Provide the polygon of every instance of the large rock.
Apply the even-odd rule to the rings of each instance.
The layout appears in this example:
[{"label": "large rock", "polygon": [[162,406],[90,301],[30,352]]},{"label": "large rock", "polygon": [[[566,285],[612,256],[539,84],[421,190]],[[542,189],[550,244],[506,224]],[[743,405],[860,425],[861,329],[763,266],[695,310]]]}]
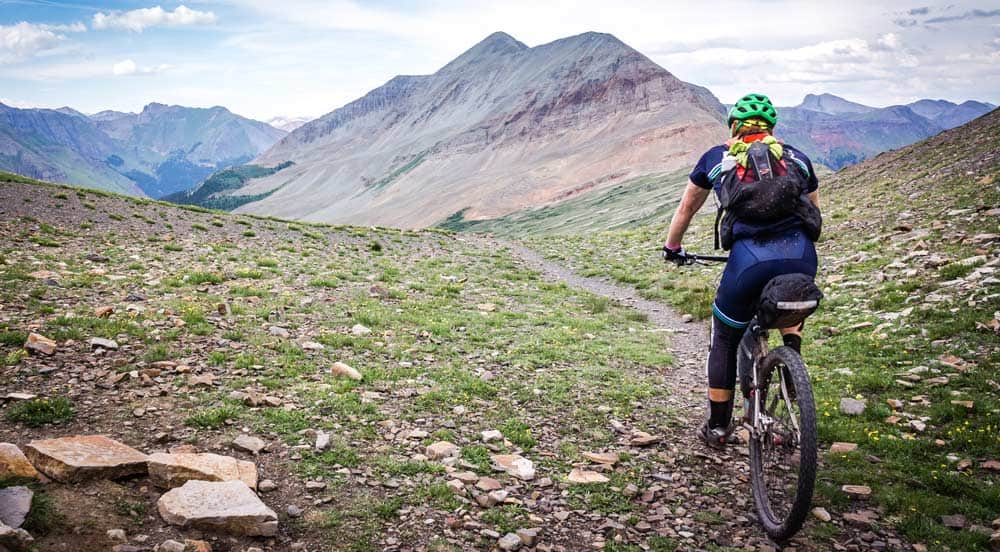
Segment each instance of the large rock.
[{"label": "large rock", "polygon": [[531,481],[535,476],[535,469],[531,461],[518,455],[504,454],[498,454],[496,455],[491,455],[491,459],[494,469],[505,472],[512,476],[525,481]]},{"label": "large rock", "polygon": [[0,551],[18,552],[27,551],[31,546],[33,539],[29,533],[22,529],[10,527],[0,522]]},{"label": "large rock", "polygon": [[40,334],[34,333],[30,333],[24,345],[24,348],[35,353],[39,353],[47,355],[51,355],[55,353],[57,346],[56,342]]},{"label": "large rock", "polygon": [[37,469],[53,479],[63,482],[76,482],[91,479],[110,479],[147,473],[147,456],[131,447],[102,435],[87,435],[32,441],[25,448],[26,456]]},{"label": "large rock", "polygon": [[159,499],[157,506],[161,517],[168,523],[175,525],[203,530],[250,536],[274,536],[277,532],[278,523],[276,513],[265,505],[243,481],[211,482],[192,480],[180,487],[170,490]]},{"label": "large rock", "polygon": [[13,477],[38,478],[39,474],[22,452],[16,445],[9,443],[0,443],[0,478]]},{"label": "large rock", "polygon": [[0,523],[4,524],[13,528],[19,528],[24,522],[31,508],[33,493],[29,488],[21,486],[14,486],[0,489]]},{"label": "large rock", "polygon": [[164,488],[176,488],[191,480],[216,481],[242,481],[252,489],[257,489],[258,475],[255,463],[210,453],[182,453],[176,454],[154,453],[148,457],[148,469],[150,478],[155,485]]},{"label": "large rock", "polygon": [[866,401],[852,398],[842,398],[840,404],[840,409],[843,414],[854,416],[862,414],[866,407]]},{"label": "large rock", "polygon": [[437,460],[458,455],[460,450],[458,446],[447,441],[438,441],[426,447],[425,454],[431,460]]},{"label": "large rock", "polygon": [[568,475],[567,480],[572,483],[584,484],[599,483],[605,483],[610,481],[608,477],[595,471],[578,468],[574,468]]}]

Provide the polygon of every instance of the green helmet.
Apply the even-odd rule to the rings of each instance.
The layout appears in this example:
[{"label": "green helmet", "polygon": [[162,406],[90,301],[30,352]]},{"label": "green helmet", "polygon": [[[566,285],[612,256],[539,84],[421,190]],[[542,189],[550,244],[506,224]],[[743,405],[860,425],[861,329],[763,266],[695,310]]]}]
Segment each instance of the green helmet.
[{"label": "green helmet", "polygon": [[727,124],[731,126],[734,120],[744,120],[756,117],[768,122],[772,127],[776,125],[777,121],[777,113],[769,98],[765,95],[761,94],[747,94],[738,100],[729,111],[728,116]]}]

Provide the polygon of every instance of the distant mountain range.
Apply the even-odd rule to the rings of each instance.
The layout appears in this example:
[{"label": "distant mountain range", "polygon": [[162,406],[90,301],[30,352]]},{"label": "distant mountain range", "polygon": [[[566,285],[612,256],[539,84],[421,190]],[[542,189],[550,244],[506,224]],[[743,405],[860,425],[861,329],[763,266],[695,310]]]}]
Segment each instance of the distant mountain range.
[{"label": "distant mountain range", "polygon": [[288,133],[263,123],[238,116],[221,107],[204,109],[150,103],[139,114],[105,111],[89,116],[67,107],[56,109],[19,109],[0,104],[0,169],[35,178],[158,198],[194,186],[216,171],[230,165],[246,163]]},{"label": "distant mountain range", "polygon": [[779,122],[774,134],[803,150],[814,162],[821,163],[835,170],[858,163],[879,153],[911,144],[963,124],[996,109],[992,104],[973,101],[957,104],[943,100],[922,100],[906,105],[875,108],[852,102],[830,94],[813,95],[809,94],[799,106],[778,108]]},{"label": "distant mountain range", "polygon": [[311,220],[413,227],[432,225],[459,212],[470,218],[494,217],[533,205],[551,203],[643,175],[664,173],[688,166],[707,148],[726,139],[722,105],[708,90],[683,82],[610,34],[588,33],[530,48],[505,33],[494,33],[430,76],[398,76],[361,98],[300,127],[255,160],[256,165],[271,167],[287,162],[295,163],[269,176],[249,179],[241,188],[227,188],[220,194],[255,198],[238,210]]},{"label": "distant mountain range", "polygon": [[312,120],[312,118],[304,117],[275,117],[268,120],[267,124],[275,128],[281,129],[287,132],[291,132],[308,122]]},{"label": "distant mountain range", "polygon": [[[673,181],[709,147],[726,140],[725,108],[708,89],[684,82],[610,34],[586,33],[530,48],[505,33],[494,33],[431,75],[398,76],[360,98],[317,119],[280,117],[264,123],[240,117],[221,107],[203,109],[150,103],[139,113],[104,111],[89,116],[73,109],[17,109],[0,104],[0,168],[31,177],[213,207],[316,221],[418,227],[446,223],[455,228],[641,183],[653,194],[656,182]],[[829,94],[807,95],[798,106],[780,107],[776,135],[808,153],[815,163],[835,170],[921,140],[992,111],[995,105],[972,101],[921,100],[907,105],[874,108]]]},{"label": "distant mountain range", "polygon": [[[361,98],[294,130],[243,170],[220,172],[198,189],[171,195],[170,200],[308,220],[412,227],[490,219],[562,201],[688,168],[701,152],[728,137],[724,125],[725,107],[706,89],[683,82],[610,34],[588,33],[530,48],[505,33],[494,33],[430,76],[398,76]],[[910,105],[874,108],[826,94],[806,96],[800,106],[781,108],[778,136],[806,151],[817,163],[838,169],[885,151],[918,141],[993,110],[990,104],[923,100]]]}]

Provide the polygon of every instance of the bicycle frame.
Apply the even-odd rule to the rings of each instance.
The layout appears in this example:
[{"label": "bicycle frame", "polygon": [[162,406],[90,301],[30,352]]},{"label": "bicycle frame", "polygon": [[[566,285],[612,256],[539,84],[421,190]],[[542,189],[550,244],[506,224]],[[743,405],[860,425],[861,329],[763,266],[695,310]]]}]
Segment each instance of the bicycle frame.
[{"label": "bicycle frame", "polygon": [[[769,353],[768,340],[769,334],[767,329],[762,328],[755,317],[751,321],[740,342],[737,357],[737,378],[741,386],[741,391],[745,400],[745,417],[750,416],[743,425],[750,432],[751,438],[759,438],[766,432],[772,421],[768,415],[764,414],[764,406],[761,402],[761,394],[757,392],[760,388],[760,376],[759,363]],[[792,402],[788,391],[787,382],[783,375],[777,375],[781,380],[781,398],[789,412],[793,412]],[[794,415],[789,417],[795,432],[796,442],[800,439],[800,430],[798,421]],[[752,410],[748,408],[752,403]]]}]

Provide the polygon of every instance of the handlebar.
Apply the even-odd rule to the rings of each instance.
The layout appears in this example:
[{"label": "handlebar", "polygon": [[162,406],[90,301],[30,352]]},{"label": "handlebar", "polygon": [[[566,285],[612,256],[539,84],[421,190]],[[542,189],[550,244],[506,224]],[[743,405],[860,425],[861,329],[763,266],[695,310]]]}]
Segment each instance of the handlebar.
[{"label": "handlebar", "polygon": [[684,251],[684,259],[671,259],[667,262],[673,262],[679,266],[683,265],[704,264],[708,264],[708,262],[728,262],[728,256],[700,255]]},{"label": "handlebar", "polygon": [[702,261],[717,262],[728,262],[728,256],[700,255],[685,252],[685,257],[690,260],[685,263],[690,264],[698,263],[703,264]]}]

